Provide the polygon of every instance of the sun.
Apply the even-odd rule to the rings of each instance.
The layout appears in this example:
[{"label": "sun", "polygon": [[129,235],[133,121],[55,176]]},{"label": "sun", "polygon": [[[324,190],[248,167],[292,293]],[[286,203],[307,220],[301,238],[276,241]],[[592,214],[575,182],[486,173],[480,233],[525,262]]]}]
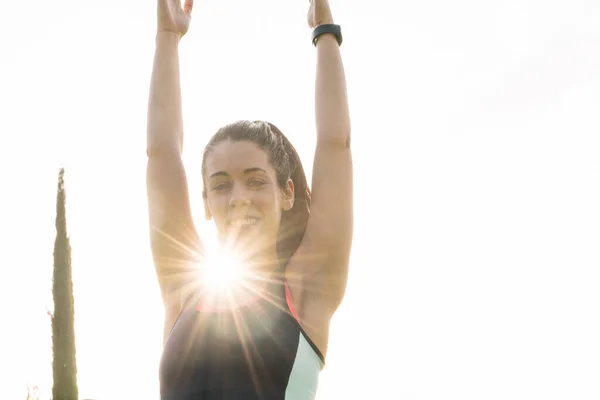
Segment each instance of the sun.
[{"label": "sun", "polygon": [[240,257],[229,251],[219,251],[209,257],[205,266],[204,282],[209,290],[219,292],[232,290],[242,284],[245,270],[243,261]]}]

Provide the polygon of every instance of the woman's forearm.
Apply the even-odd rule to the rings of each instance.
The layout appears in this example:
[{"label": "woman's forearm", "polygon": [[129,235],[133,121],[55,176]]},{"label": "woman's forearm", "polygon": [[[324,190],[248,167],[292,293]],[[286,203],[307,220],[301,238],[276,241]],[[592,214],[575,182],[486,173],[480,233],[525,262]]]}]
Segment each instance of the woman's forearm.
[{"label": "woman's forearm", "polygon": [[149,154],[166,149],[179,151],[181,153],[183,145],[183,126],[179,63],[179,47],[180,35],[167,32],[159,32],[156,37],[156,47],[149,96],[147,130],[147,149]]},{"label": "woman's forearm", "polygon": [[349,147],[351,126],[348,105],[345,75],[339,46],[334,35],[330,34],[324,34],[317,40],[317,66],[315,96],[317,140],[323,143],[340,144]]}]

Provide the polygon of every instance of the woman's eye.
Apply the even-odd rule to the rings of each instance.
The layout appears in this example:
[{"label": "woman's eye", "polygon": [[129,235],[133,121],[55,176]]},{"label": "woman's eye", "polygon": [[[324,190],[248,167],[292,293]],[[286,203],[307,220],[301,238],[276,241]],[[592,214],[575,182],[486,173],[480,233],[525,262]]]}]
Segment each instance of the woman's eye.
[{"label": "woman's eye", "polygon": [[229,187],[229,184],[225,183],[221,183],[223,184],[218,184],[213,186],[213,190],[223,190]]},{"label": "woman's eye", "polygon": [[248,182],[251,187],[259,187],[265,184],[263,181],[255,180],[252,180]]}]

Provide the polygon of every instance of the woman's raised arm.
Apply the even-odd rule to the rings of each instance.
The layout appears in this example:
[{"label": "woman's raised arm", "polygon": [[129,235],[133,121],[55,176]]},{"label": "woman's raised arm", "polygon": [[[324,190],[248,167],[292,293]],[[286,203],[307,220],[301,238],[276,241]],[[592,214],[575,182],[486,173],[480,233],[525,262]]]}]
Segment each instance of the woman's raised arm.
[{"label": "woman's raised arm", "polygon": [[179,307],[180,301],[183,297],[182,290],[185,286],[194,282],[196,266],[202,252],[202,246],[193,223],[190,207],[186,175],[181,158],[183,143],[183,131],[179,63],[179,42],[186,33],[191,20],[192,0],[187,0],[182,8],[179,0],[158,0],[158,11],[156,45],[148,105],[147,136],[147,190],[151,246],[153,258],[165,306],[170,309]]},{"label": "woman's raised arm", "polygon": [[314,289],[327,296],[324,306],[334,311],[342,300],[345,292],[353,230],[353,170],[350,143],[351,128],[346,88],[346,81],[336,29],[333,20],[328,0],[311,0],[308,18],[309,28],[323,29],[327,33],[317,36],[315,44],[317,55],[315,95],[315,107],[317,142],[313,166],[311,214],[308,222],[302,247],[305,254],[320,255],[321,259]]}]

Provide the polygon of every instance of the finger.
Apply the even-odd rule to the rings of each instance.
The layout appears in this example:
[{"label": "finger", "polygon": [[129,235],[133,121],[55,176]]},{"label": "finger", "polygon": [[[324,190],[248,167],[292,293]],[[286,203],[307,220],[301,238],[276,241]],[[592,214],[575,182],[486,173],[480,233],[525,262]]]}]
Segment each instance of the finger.
[{"label": "finger", "polygon": [[193,6],[193,0],[185,0],[185,2],[183,8],[184,12],[189,15],[191,15],[192,10]]}]

